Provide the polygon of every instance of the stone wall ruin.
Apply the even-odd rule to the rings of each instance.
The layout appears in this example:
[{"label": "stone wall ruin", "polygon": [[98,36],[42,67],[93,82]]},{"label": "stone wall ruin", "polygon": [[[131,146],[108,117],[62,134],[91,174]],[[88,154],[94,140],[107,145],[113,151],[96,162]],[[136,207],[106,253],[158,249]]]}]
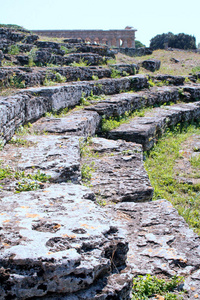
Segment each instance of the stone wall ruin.
[{"label": "stone wall ruin", "polygon": [[32,30],[33,33],[43,36],[52,37],[72,39],[73,38],[78,38],[83,39],[91,43],[103,44],[107,44],[110,48],[112,46],[120,48],[120,47],[125,48],[135,48],[135,33],[136,29],[126,29],[122,30]]}]

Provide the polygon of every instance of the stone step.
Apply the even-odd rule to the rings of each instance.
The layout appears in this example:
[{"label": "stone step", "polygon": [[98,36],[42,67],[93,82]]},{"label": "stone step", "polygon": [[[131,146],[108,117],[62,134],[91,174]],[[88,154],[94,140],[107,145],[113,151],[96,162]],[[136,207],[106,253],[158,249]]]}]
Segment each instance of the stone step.
[{"label": "stone step", "polygon": [[[1,152],[2,167],[6,168],[7,165],[15,171],[23,171],[27,174],[35,174],[39,171],[51,177],[50,182],[63,182],[70,181],[74,183],[78,183],[81,182],[80,157],[79,142],[79,138],[75,137],[43,135],[43,136],[36,135],[34,136],[26,136],[22,138],[19,136],[14,139],[12,144],[7,144]],[[3,189],[12,190],[18,185],[19,179],[10,178],[2,182],[1,183]],[[23,147],[14,142],[18,137],[25,142]]]},{"label": "stone step", "polygon": [[200,117],[200,102],[196,102],[194,103],[189,103],[185,104],[181,103],[170,106],[166,106],[161,108],[154,108],[150,111],[146,113],[144,117],[136,117],[132,119],[129,123],[125,123],[119,126],[119,127],[108,132],[107,137],[111,139],[122,139],[133,142],[138,143],[143,145],[143,150],[150,150],[153,146],[157,139],[162,135],[166,128],[177,125],[178,123],[189,122],[193,120],[198,120]]},{"label": "stone step", "polygon": [[99,101],[95,104],[84,108],[85,110],[96,111],[97,113],[105,118],[121,116],[127,112],[133,112],[140,109],[145,107],[152,106],[161,105],[170,102],[177,102],[179,99],[179,93],[177,87],[168,87],[165,86],[161,87],[155,87],[148,90],[136,92],[126,93],[122,93],[108,97],[104,100]]},{"label": "stone step", "polygon": [[[141,146],[133,143],[128,143],[121,140],[113,141],[100,138],[92,138],[87,149],[91,153],[87,156],[82,158],[82,165],[89,167],[91,170],[92,177],[90,182],[91,188],[100,202],[102,201],[106,203],[115,202],[142,202],[151,200],[153,195],[153,189],[143,165],[143,155]],[[93,156],[92,153],[96,153]]]},{"label": "stone step", "polygon": [[147,78],[141,74],[127,77],[112,79],[104,79],[88,82],[76,82],[50,87],[32,88],[23,90],[12,96],[4,97],[0,97],[0,135],[4,142],[8,141],[13,135],[17,128],[25,123],[36,120],[42,117],[44,113],[53,110],[57,110],[68,107],[73,107],[80,104],[83,93],[86,97],[91,95],[91,91],[95,95],[105,94],[106,95],[110,95],[118,93],[123,90],[142,89],[148,87]]},{"label": "stone step", "polygon": [[94,111],[88,111],[80,110],[71,113],[65,117],[56,118],[54,117],[45,117],[40,119],[33,124],[32,130],[36,132],[46,132],[54,134],[63,134],[70,135],[83,136],[87,137],[90,136],[94,136],[97,130],[100,126],[100,123],[101,119],[98,113]]},{"label": "stone step", "polygon": [[[92,104],[79,111],[71,112],[65,117],[58,118],[52,117],[44,117],[33,124],[33,129],[40,132],[45,131],[49,133],[73,134],[87,136],[94,136],[96,133],[101,132],[100,122],[102,118],[116,117],[124,115],[127,111],[127,113],[133,112],[142,108],[152,106],[159,106],[171,102],[175,103],[180,100],[179,95],[179,89],[176,87],[154,87],[149,90],[137,92],[121,93],[116,95],[104,97],[102,100],[88,100],[88,102]],[[193,100],[193,96],[194,92],[191,86],[191,101]],[[188,102],[188,96],[187,99]]]},{"label": "stone step", "polygon": [[132,271],[133,276],[150,274],[153,276],[161,276],[166,279],[175,275],[185,277],[183,288],[188,292],[181,295],[184,300],[189,299],[197,299],[200,294],[200,272],[199,268],[200,264],[200,237],[195,234],[192,229],[189,229],[188,225],[173,207],[171,203],[165,200],[159,200],[146,203],[119,203],[109,209],[105,207],[117,221],[121,222],[121,228],[125,230],[126,239],[129,243],[129,250],[127,259]]},{"label": "stone step", "polygon": [[103,209],[90,200],[94,198],[94,194],[87,188],[83,186],[63,183],[51,186],[45,190],[41,191],[24,192],[20,194],[14,194],[8,191],[6,196],[1,197],[0,219],[1,223],[1,247],[0,260],[1,266],[0,273],[2,278],[0,288],[0,299],[21,299],[36,298],[49,299],[84,299],[105,299],[111,297],[118,298],[118,296],[125,295],[119,299],[129,299],[132,279],[129,270],[126,266],[126,260],[128,245],[116,222],[112,222],[112,216],[105,213]]}]

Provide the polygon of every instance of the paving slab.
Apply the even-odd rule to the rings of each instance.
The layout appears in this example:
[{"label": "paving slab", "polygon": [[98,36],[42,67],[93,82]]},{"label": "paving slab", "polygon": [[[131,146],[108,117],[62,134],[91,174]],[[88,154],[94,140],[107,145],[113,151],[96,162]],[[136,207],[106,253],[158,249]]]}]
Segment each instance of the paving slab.
[{"label": "paving slab", "polygon": [[99,200],[105,202],[127,202],[132,201],[136,202],[151,201],[153,194],[153,190],[143,164],[143,159],[142,146],[134,143],[128,143],[122,140],[114,141],[101,138],[92,138],[89,148],[96,153],[90,156],[82,158],[82,164],[92,168],[91,188]]},{"label": "paving slab", "polygon": [[[35,174],[39,170],[46,175],[51,176],[50,181],[55,182],[71,181],[77,183],[81,181],[80,160],[79,141],[79,137],[61,136],[41,135],[43,136],[36,135],[30,136],[19,137],[23,140],[27,141],[27,145],[23,146],[17,146],[17,144],[7,144],[1,152],[2,167],[8,166],[17,171],[25,171],[25,173],[30,173]],[[5,183],[5,186],[9,185],[9,183],[13,183],[13,179],[12,177],[11,182]]]},{"label": "paving slab", "polygon": [[88,111],[80,110],[82,111],[77,111],[71,113],[65,117],[58,118],[52,117],[43,117],[33,124],[33,130],[37,131],[38,132],[43,132],[43,131],[54,134],[63,134],[81,136],[94,136],[96,132],[100,125],[100,117],[98,113],[94,111]]}]

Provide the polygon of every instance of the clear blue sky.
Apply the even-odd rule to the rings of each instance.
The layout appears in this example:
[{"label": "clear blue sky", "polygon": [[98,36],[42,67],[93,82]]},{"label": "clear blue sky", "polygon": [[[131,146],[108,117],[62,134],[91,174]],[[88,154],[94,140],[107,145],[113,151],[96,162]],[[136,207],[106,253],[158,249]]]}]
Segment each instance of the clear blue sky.
[{"label": "clear blue sky", "polygon": [[114,0],[61,0],[0,0],[0,23],[21,25],[27,29],[102,29],[106,30],[111,29],[124,29],[127,25],[132,26],[138,30],[136,33],[136,39],[148,46],[150,39],[156,35],[169,32],[190,34],[195,36],[198,44],[200,41],[200,28],[199,24],[200,12],[200,0],[128,0],[124,1]]}]

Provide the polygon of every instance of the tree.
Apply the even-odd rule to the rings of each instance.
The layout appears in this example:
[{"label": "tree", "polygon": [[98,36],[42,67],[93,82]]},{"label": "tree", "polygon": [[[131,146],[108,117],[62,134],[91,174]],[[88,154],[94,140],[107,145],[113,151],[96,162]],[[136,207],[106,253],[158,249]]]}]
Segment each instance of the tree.
[{"label": "tree", "polygon": [[139,41],[137,40],[135,40],[135,48],[136,48],[147,47]]},{"label": "tree", "polygon": [[166,33],[165,33],[157,35],[151,39],[150,44],[150,48],[155,49],[153,50],[160,49],[165,49],[163,48],[168,47],[169,40],[174,36],[174,34],[170,32]]},{"label": "tree", "polygon": [[160,35],[157,35],[151,39],[150,43],[150,47],[155,50],[156,49],[163,49],[168,47],[182,49],[196,49],[196,40],[194,36],[189,35],[182,33],[175,35],[173,33],[169,32],[168,33],[164,33]]}]

